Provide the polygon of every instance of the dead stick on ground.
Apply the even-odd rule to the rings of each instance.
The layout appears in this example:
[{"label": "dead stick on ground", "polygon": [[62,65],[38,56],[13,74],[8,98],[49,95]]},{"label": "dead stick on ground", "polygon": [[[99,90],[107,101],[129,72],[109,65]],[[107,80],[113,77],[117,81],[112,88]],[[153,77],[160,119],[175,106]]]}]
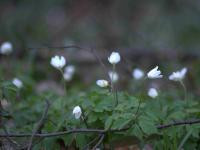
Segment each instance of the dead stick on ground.
[{"label": "dead stick on ground", "polygon": [[[130,127],[119,129],[117,129],[103,130],[105,129],[73,129],[66,131],[59,132],[45,133],[35,133],[34,137],[41,137],[45,138],[50,137],[61,136],[69,134],[78,133],[100,133],[104,134],[110,132],[114,133],[115,132],[121,132],[126,131],[131,128]],[[174,126],[187,125],[198,124],[200,123],[200,119],[192,119],[194,120],[190,120],[175,122],[163,125],[157,125],[156,128],[158,129],[162,129],[169,128]],[[10,133],[8,134],[0,133],[0,137],[5,137],[9,136],[10,137],[30,137],[33,135],[29,133]]]}]

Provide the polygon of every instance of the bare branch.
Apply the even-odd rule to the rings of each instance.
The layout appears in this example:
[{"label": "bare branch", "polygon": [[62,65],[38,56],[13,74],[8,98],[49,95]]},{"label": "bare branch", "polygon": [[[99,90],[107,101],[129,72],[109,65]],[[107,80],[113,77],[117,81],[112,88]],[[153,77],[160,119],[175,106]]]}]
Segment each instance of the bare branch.
[{"label": "bare branch", "polygon": [[[80,133],[95,133],[104,134],[110,132],[122,132],[127,130],[131,128],[129,127],[126,128],[118,129],[103,130],[105,129],[73,129],[66,131],[59,132],[45,133],[37,133],[33,136],[36,137],[43,137],[43,138],[47,137],[62,136],[67,134]],[[161,129],[168,128],[173,126],[186,125],[198,124],[200,123],[200,119],[196,119],[196,120],[183,121],[171,123],[166,125],[161,125],[155,126],[158,128],[156,129]],[[30,137],[33,135],[30,133],[9,133],[8,135],[4,133],[0,133],[0,137],[8,137],[6,136],[13,137]]]},{"label": "bare branch", "polygon": [[185,125],[189,125],[196,124],[200,123],[200,119],[195,119],[197,120],[191,120],[183,121],[175,122],[164,125],[159,125],[158,124],[157,129],[161,129],[168,128],[174,126]]}]

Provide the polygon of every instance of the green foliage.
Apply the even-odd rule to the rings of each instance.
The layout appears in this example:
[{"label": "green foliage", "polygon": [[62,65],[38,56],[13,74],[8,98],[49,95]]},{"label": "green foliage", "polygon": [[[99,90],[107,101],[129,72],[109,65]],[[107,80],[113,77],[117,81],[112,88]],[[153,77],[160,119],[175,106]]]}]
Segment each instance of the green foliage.
[{"label": "green foliage", "polygon": [[[78,128],[88,128],[82,119],[75,119],[72,113],[73,108],[78,105],[81,107],[88,126],[93,129],[115,130],[128,129],[121,132],[110,132],[106,133],[105,143],[111,143],[118,140],[122,140],[126,137],[134,137],[139,140],[139,144],[143,147],[146,143],[150,143],[155,149],[177,149],[180,145],[185,149],[194,149],[198,147],[200,129],[199,125],[175,126],[164,129],[158,129],[157,126],[160,125],[172,123],[178,121],[186,120],[200,117],[200,111],[199,109],[200,103],[191,96],[189,96],[185,101],[180,98],[174,98],[172,94],[167,92],[159,95],[156,99],[151,99],[143,94],[141,95],[133,95],[132,93],[122,92],[124,91],[118,92],[118,106],[112,92],[107,89],[105,89],[94,87],[82,89],[79,87],[68,88],[67,95],[60,95],[51,89],[39,94],[34,88],[35,84],[33,77],[26,75],[28,76],[19,76],[23,80],[24,86],[22,89],[18,89],[12,84],[10,80],[1,80],[0,87],[1,101],[6,100],[8,104],[2,112],[2,116],[5,123],[7,124],[6,129],[10,132],[26,133],[31,133],[40,119],[45,107],[45,100],[49,100],[51,104],[48,113],[48,117],[42,130],[43,133],[59,132]],[[98,136],[98,134],[92,133],[76,133],[54,137],[46,138],[41,142],[33,147],[36,149],[49,149],[47,150],[60,149],[63,142],[65,147],[71,147],[83,148],[88,143]],[[3,71],[1,70],[0,72],[3,77]],[[0,132],[4,132],[1,128]]]}]

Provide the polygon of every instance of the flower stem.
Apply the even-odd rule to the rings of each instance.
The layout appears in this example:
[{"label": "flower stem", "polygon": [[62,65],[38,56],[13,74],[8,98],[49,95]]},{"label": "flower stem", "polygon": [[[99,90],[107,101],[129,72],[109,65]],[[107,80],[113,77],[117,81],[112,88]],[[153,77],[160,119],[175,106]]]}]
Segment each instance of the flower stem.
[{"label": "flower stem", "polygon": [[67,95],[67,91],[66,84],[64,77],[64,73],[62,69],[60,69],[60,70],[62,77],[64,88],[65,95]]},{"label": "flower stem", "polygon": [[[64,77],[64,73],[62,69],[59,69],[61,73],[64,87],[65,96],[67,96],[66,82],[65,81]],[[61,101],[61,104],[62,114],[64,114],[65,103],[62,99]]]},{"label": "flower stem", "polygon": [[184,90],[184,100],[188,99],[187,98],[187,90],[185,85],[181,79],[180,83]]},{"label": "flower stem", "polygon": [[113,80],[115,71],[116,69],[114,64],[113,66],[111,78],[111,90],[112,92],[116,103],[115,104],[115,108],[118,104],[118,92],[115,86],[114,87],[114,83]]},{"label": "flower stem", "polygon": [[89,129],[89,126],[87,122],[86,116],[85,115],[84,110],[81,106],[82,113],[81,118],[84,123],[87,129],[88,127]]}]

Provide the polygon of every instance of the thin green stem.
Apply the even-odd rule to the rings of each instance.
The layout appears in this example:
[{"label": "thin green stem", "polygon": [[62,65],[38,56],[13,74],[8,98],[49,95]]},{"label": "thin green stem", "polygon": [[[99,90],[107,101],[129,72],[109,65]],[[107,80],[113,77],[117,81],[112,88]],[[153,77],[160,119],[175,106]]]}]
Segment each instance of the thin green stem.
[{"label": "thin green stem", "polygon": [[181,150],[183,146],[189,138],[191,135],[193,130],[191,129],[186,135],[183,139],[178,147],[178,150]]},{"label": "thin green stem", "polygon": [[187,98],[187,90],[185,85],[181,79],[180,83],[184,90],[184,100],[188,99]]},{"label": "thin green stem", "polygon": [[[61,73],[64,87],[65,96],[67,96],[66,82],[65,81],[64,77],[64,73],[62,69],[59,69],[59,70]],[[61,104],[62,114],[64,114],[65,102],[66,101],[61,100]]]},{"label": "thin green stem", "polygon": [[65,95],[67,96],[67,90],[66,83],[64,77],[64,73],[62,69],[59,69],[61,73],[63,82]]},{"label": "thin green stem", "polygon": [[116,102],[115,105],[116,107],[118,104],[118,92],[115,86],[113,81],[114,77],[115,69],[116,71],[115,65],[113,65],[111,77],[111,90],[113,94],[115,101]]},{"label": "thin green stem", "polygon": [[89,129],[89,126],[87,122],[87,119],[85,115],[84,109],[81,107],[82,113],[81,118],[84,123],[87,129],[88,127]]}]

